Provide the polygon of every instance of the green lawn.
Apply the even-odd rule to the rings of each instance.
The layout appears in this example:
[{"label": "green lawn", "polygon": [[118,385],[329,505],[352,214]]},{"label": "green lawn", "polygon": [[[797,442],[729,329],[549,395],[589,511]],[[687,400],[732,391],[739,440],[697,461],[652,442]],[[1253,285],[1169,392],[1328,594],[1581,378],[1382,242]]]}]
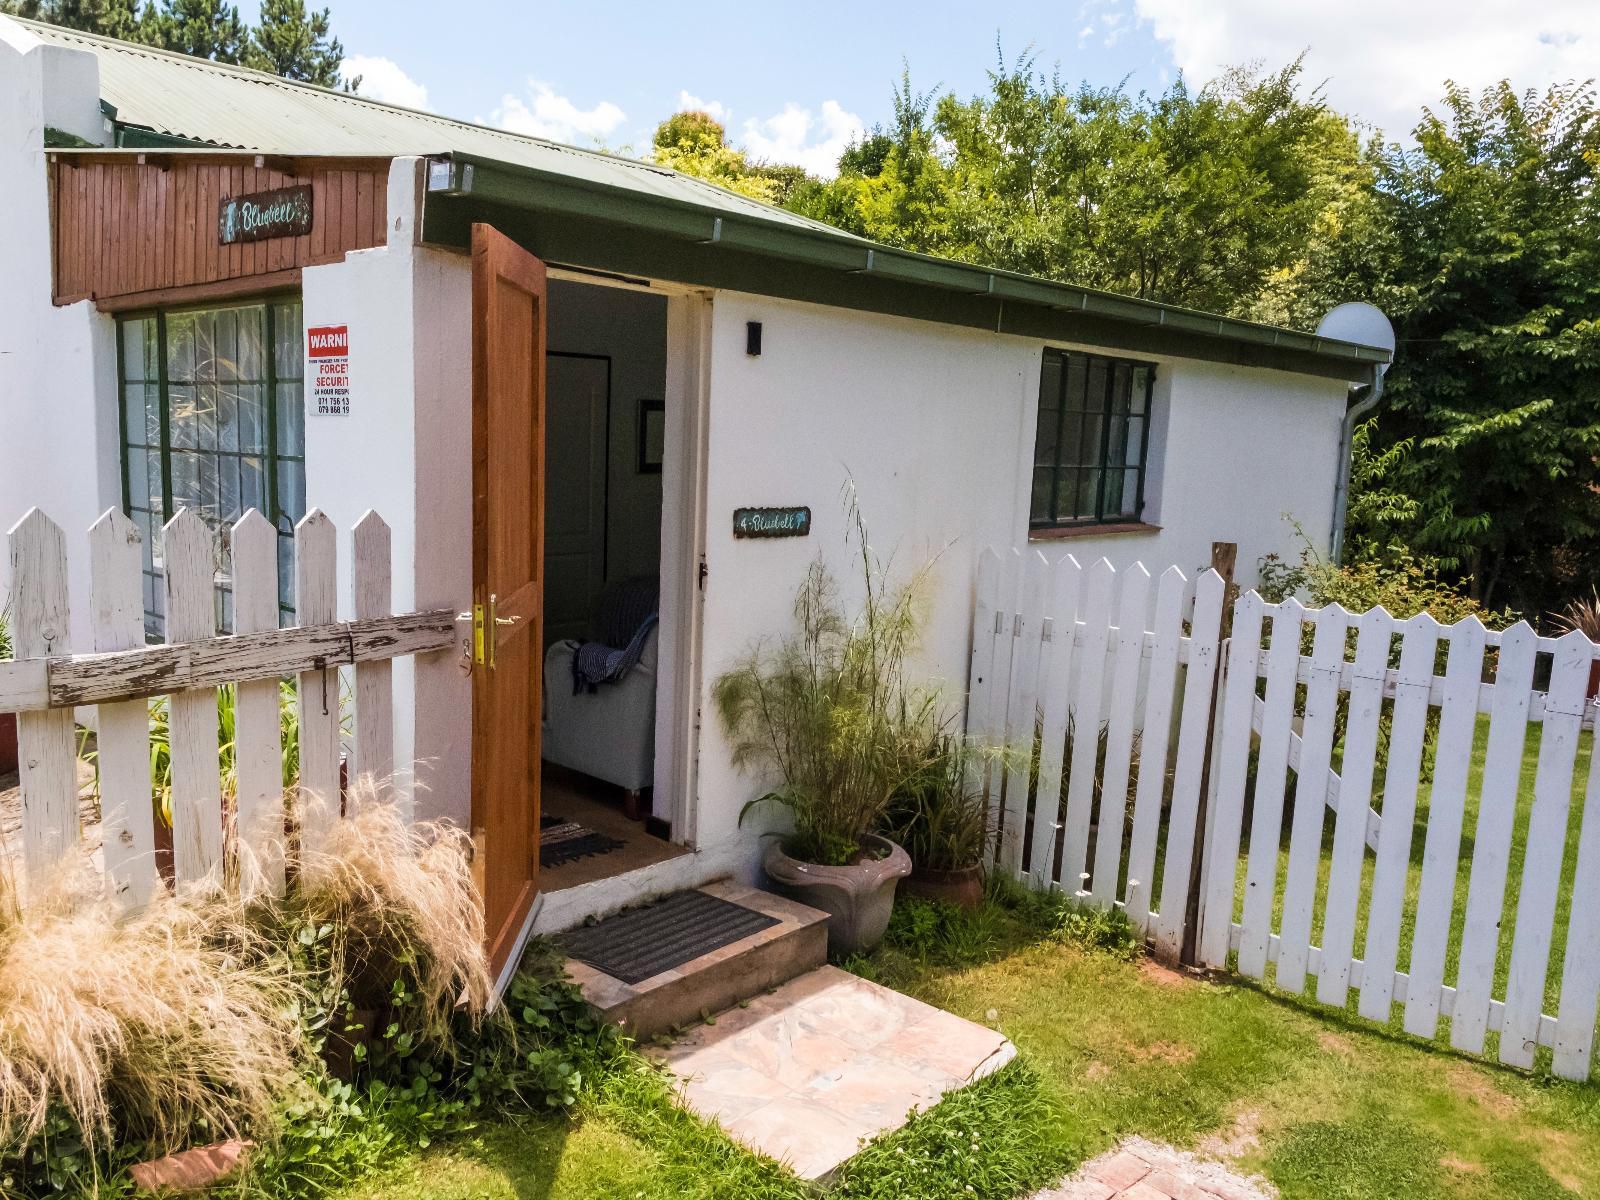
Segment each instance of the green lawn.
[{"label": "green lawn", "polygon": [[[1535,1200],[1600,1194],[1600,1086],[1565,1084],[1509,1071],[1404,1037],[1400,1032],[1246,984],[1195,981],[1049,935],[1038,916],[991,903],[977,914],[910,937],[850,965],[859,972],[969,1018],[999,1025],[1024,1053],[1018,1069],[962,1095],[860,1158],[839,1191],[843,1196],[1004,1198],[1023,1194],[1131,1133],[1169,1141],[1265,1174],[1288,1200],[1431,1198]],[[604,1080],[571,1116],[489,1127],[477,1138],[399,1161],[386,1176],[345,1194],[340,1200],[537,1200],[589,1197],[797,1200],[808,1193],[784,1172],[742,1151],[712,1128],[670,1107],[662,1081],[637,1063]],[[1540,731],[1532,727],[1526,753],[1499,970],[1505,972]],[[1586,735],[1580,753],[1562,897],[1570,887],[1581,791],[1591,747]],[[1426,788],[1419,801],[1411,883],[1414,902],[1426,816]],[[1470,858],[1483,728],[1463,828]],[[1547,1011],[1552,1011],[1567,910],[1563,897]],[[1467,881],[1465,862],[1458,881],[1457,924],[1446,975],[1451,978]],[[953,1133],[982,1128],[987,1142],[974,1154]],[[1402,943],[1402,970],[1409,954],[1409,913]],[[1365,945],[1365,911],[1355,945]]]},{"label": "green lawn", "polygon": [[[1593,738],[1587,731],[1580,740],[1573,780],[1562,875],[1558,890],[1549,968],[1546,979],[1544,1011],[1553,1015],[1557,1012],[1577,852]],[[1525,744],[1498,950],[1494,996],[1503,999],[1514,933],[1542,728],[1530,723]],[[1489,717],[1481,716],[1478,725],[1464,809],[1461,856],[1456,877],[1452,927],[1446,952],[1445,981],[1452,982],[1456,974],[1464,923]],[[1426,782],[1419,788],[1397,967],[1402,971],[1409,970],[1429,811],[1430,787]],[[1321,945],[1323,919],[1322,898],[1326,895],[1335,818],[1330,809],[1325,818],[1323,850],[1312,939],[1313,945]],[[1362,893],[1354,941],[1354,956],[1362,957],[1366,941],[1374,857],[1369,848],[1364,860]],[[1279,928],[1284,883],[1288,864],[1288,834],[1285,830],[1280,847],[1273,929]],[[1240,856],[1235,916],[1242,911],[1247,843]],[[1382,812],[1382,766],[1375,772],[1373,806]],[[1440,1021],[1440,1038],[1448,1041],[1449,1021]],[[1488,1053],[1494,1054],[1498,1035],[1489,1034]],[[1399,1032],[1401,1023],[1398,1011],[1390,1027]],[[1355,1013],[1356,992],[1352,989],[1349,1011]],[[1549,1050],[1541,1050],[1539,1064],[1547,1064]],[[1315,979],[1308,980],[1308,991],[1314,991]]]}]

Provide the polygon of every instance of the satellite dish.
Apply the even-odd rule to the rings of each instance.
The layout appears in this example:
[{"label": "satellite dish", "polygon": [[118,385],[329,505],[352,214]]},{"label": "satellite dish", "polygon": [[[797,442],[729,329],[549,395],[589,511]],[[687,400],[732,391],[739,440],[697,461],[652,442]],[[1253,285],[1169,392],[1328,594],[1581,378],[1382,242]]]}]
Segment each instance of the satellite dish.
[{"label": "satellite dish", "polygon": [[1392,324],[1380,309],[1369,303],[1356,301],[1343,303],[1330,310],[1320,321],[1316,331],[1318,336],[1384,349],[1392,356],[1397,343]]}]

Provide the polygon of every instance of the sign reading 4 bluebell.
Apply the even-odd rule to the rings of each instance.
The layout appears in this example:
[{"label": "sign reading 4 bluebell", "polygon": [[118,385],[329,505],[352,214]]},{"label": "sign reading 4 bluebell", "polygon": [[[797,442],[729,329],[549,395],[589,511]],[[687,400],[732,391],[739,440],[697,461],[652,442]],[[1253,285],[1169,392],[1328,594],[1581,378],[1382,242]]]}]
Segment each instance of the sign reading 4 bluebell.
[{"label": "sign reading 4 bluebell", "polygon": [[735,509],[733,517],[733,533],[736,538],[763,538],[808,536],[811,524],[811,509],[807,506],[790,507],[749,507]]},{"label": "sign reading 4 bluebell", "polygon": [[223,245],[282,237],[301,236],[310,233],[312,226],[312,189],[307,184],[221,200],[219,211],[219,243]]}]

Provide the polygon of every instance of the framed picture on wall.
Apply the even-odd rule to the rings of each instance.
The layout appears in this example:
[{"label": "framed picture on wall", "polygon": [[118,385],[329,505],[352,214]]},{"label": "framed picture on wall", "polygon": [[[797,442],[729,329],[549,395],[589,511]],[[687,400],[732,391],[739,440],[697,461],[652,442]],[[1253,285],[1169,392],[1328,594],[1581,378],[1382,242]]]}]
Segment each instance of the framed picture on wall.
[{"label": "framed picture on wall", "polygon": [[638,403],[638,474],[661,473],[664,455],[665,410],[663,399],[640,399]]}]

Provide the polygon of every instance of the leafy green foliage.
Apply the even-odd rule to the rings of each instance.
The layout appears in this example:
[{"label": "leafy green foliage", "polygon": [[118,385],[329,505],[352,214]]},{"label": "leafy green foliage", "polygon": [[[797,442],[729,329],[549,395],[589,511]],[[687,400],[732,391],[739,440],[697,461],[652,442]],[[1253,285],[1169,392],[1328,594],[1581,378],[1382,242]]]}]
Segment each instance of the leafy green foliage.
[{"label": "leafy green foliage", "polygon": [[687,174],[707,180],[736,193],[767,203],[777,203],[782,193],[791,190],[805,175],[797,168],[778,168],[788,178],[786,187],[775,174],[749,162],[744,151],[727,144],[725,127],[705,111],[687,110],[673,115],[659,125],[654,134],[652,156],[656,162]]},{"label": "leafy green foliage", "polygon": [[1303,547],[1299,561],[1291,564],[1275,553],[1264,556],[1259,565],[1259,591],[1265,599],[1276,604],[1291,595],[1303,593],[1314,607],[1337,603],[1354,614],[1380,606],[1402,621],[1425,610],[1443,625],[1476,615],[1490,629],[1504,628],[1516,619],[1514,612],[1490,610],[1466,592],[1463,586],[1443,578],[1436,560],[1418,557],[1398,547],[1391,547],[1386,556],[1338,566],[1320,556],[1302,533]]},{"label": "leafy green foliage", "polygon": [[250,47],[245,57],[246,65],[292,79],[330,87],[339,87],[343,46],[330,32],[330,10],[308,11],[303,0],[262,0],[258,25],[253,32]]},{"label": "leafy green foliage", "polygon": [[930,732],[926,747],[915,751],[911,770],[893,792],[883,820],[883,832],[905,849],[918,867],[947,871],[980,866],[993,839],[994,820],[982,788],[974,784],[974,767],[982,751],[947,722]]},{"label": "leafy green foliage", "polygon": [[1316,94],[1301,95],[1299,62],[1270,75],[1237,70],[1196,91],[1181,79],[1160,95],[1129,95],[1119,87],[1069,86],[1025,56],[989,71],[989,93],[967,99],[916,92],[905,73],[893,97],[894,119],[844,154],[839,178],[797,204],[810,214],[887,243],[1153,299],[1222,311],[1243,312],[1273,274],[1292,264],[1326,201],[1319,181],[1328,155],[1355,156],[1348,132]]}]

